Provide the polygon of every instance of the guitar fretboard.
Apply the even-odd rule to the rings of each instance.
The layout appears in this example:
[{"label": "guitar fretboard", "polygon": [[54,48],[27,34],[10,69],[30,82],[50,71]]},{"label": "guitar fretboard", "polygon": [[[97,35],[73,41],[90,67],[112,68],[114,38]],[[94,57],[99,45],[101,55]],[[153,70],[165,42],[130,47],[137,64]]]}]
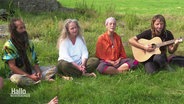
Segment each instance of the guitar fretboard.
[{"label": "guitar fretboard", "polygon": [[159,43],[155,46],[160,47],[165,46],[171,44],[175,42],[175,39],[167,41],[160,43]]}]

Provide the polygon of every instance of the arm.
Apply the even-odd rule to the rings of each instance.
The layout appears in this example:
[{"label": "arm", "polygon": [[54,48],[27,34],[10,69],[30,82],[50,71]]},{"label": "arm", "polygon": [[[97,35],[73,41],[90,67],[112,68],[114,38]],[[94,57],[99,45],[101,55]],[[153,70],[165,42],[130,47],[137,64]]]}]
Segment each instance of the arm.
[{"label": "arm", "polygon": [[82,62],[81,66],[86,67],[87,59],[85,57],[82,61]]},{"label": "arm", "polygon": [[88,57],[88,51],[86,45],[84,44],[81,51],[82,51],[82,64],[80,66],[85,69],[86,67],[86,65]]},{"label": "arm", "polygon": [[168,46],[168,52],[171,54],[173,54],[177,49],[179,45],[179,41],[177,39],[174,44]]},{"label": "arm", "polygon": [[85,72],[85,68],[80,65],[75,64],[77,63],[72,62],[73,65],[79,70],[83,72]]},{"label": "arm", "polygon": [[106,43],[103,38],[105,37],[99,36],[96,44],[96,52],[95,53],[96,57],[100,59],[101,60],[105,60],[106,58],[106,49],[107,51]]},{"label": "arm", "polygon": [[36,74],[39,78],[40,80],[42,76],[42,73],[38,64],[36,64],[34,65],[34,69],[36,73]]},{"label": "arm", "polygon": [[37,55],[35,51],[34,45],[30,40],[29,42],[31,43],[29,44],[31,48],[32,58],[33,60],[34,58],[34,64],[33,69],[35,70],[35,74],[40,80],[42,76],[41,72],[42,73],[39,66],[38,61]]},{"label": "arm", "polygon": [[12,72],[13,70],[13,73],[18,74],[24,75],[28,76],[30,74],[28,74],[19,68],[15,65],[15,60],[13,59],[14,60],[10,60],[9,59],[8,64],[10,68]]},{"label": "arm", "polygon": [[84,74],[86,71],[86,67],[87,59],[85,57],[82,61],[82,64],[80,65],[80,69]]},{"label": "arm", "polygon": [[152,46],[148,44],[149,45],[144,45],[139,43],[138,40],[139,39],[135,36],[129,39],[129,43],[133,46],[144,50],[150,52],[154,50],[154,48],[152,48]]},{"label": "arm", "polygon": [[117,60],[115,61],[118,62],[118,64],[121,59],[122,58],[127,58],[127,56],[121,39],[120,37],[120,49],[119,47],[120,51],[120,58]]},{"label": "arm", "polygon": [[79,65],[74,62],[71,63],[76,67],[76,68],[84,73],[86,72],[86,65],[88,56],[88,52],[86,47],[85,49],[80,50],[82,51],[82,60],[80,61],[82,61],[80,65]]},{"label": "arm", "polygon": [[8,64],[10,68],[13,72],[13,73],[27,76],[29,78],[33,79],[34,81],[38,81],[39,80],[37,76],[35,75],[37,74],[32,74],[30,75],[19,68],[15,65],[15,59],[11,60],[10,61],[9,59]]},{"label": "arm", "polygon": [[[86,70],[86,65],[88,58],[89,52],[88,54],[87,45],[86,47],[85,40],[84,42],[82,41],[81,41],[83,45],[82,46],[81,53],[82,51],[82,62],[80,66],[83,72],[87,71]],[[84,40],[84,37],[83,39]]]},{"label": "arm", "polygon": [[[169,53],[172,54],[176,51],[179,45],[179,42],[181,42],[181,40],[175,39],[175,40],[174,44],[169,45],[167,48]],[[172,33],[172,32],[167,30],[168,38],[168,40],[174,39],[174,37]]]}]

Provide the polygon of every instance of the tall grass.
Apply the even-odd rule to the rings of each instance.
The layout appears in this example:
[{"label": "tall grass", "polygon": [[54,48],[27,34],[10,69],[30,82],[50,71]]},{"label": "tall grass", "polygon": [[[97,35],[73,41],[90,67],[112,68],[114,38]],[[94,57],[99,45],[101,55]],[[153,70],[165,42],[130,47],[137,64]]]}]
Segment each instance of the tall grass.
[{"label": "tall grass", "polygon": [[129,30],[133,30],[136,25],[137,25],[139,20],[138,21],[138,17],[134,14],[125,14],[125,20],[127,24],[127,26]]},{"label": "tall grass", "polygon": [[[184,29],[183,18],[180,14],[183,9],[183,2],[179,1],[157,1],[151,0],[147,1],[139,0],[134,0],[131,2],[128,0],[104,0],[100,1],[96,0],[87,0],[89,1],[81,0],[59,0],[63,6],[67,6],[73,8],[77,8],[80,12],[62,13],[58,11],[45,13],[32,14],[17,10],[15,17],[21,17],[26,24],[27,30],[31,39],[33,40],[41,66],[43,65],[48,66],[57,64],[58,52],[56,48],[56,43],[59,36],[60,30],[59,26],[62,26],[64,20],[68,18],[77,18],[84,32],[84,36],[91,56],[95,56],[95,47],[98,36],[106,31],[104,24],[106,18],[112,16],[117,19],[117,25],[116,32],[122,36],[123,43],[127,43],[129,38],[140,33],[146,29],[150,28],[150,20],[155,13],[163,13],[167,22],[167,28],[172,31],[176,38],[183,36]],[[153,75],[146,75],[144,69],[141,64],[137,69],[121,74],[113,76],[107,75],[100,75],[97,71],[97,78],[88,78],[86,77],[76,78],[72,81],[66,81],[56,76],[56,81],[51,83],[44,81],[40,84],[33,86],[22,87],[30,94],[31,98],[18,98],[10,97],[11,88],[19,88],[20,86],[15,85],[9,81],[4,74],[6,69],[5,69],[1,60],[0,61],[0,75],[5,78],[4,88],[0,92],[0,104],[41,104],[46,103],[55,96],[57,95],[59,99],[59,103],[66,104],[174,104],[181,104],[184,100],[183,92],[184,86],[184,77],[183,79],[184,68],[173,66],[177,71],[172,73],[164,70]],[[126,45],[125,48],[128,56],[133,58],[130,45]],[[181,43],[176,54],[183,55],[183,49],[184,45]],[[0,39],[0,49],[8,37],[6,38]],[[0,24],[8,24],[8,22],[0,21]],[[178,6],[182,6],[179,10],[175,8]],[[177,10],[179,14],[175,14]],[[174,8],[167,8],[171,6]],[[152,10],[149,8],[154,7]]]}]

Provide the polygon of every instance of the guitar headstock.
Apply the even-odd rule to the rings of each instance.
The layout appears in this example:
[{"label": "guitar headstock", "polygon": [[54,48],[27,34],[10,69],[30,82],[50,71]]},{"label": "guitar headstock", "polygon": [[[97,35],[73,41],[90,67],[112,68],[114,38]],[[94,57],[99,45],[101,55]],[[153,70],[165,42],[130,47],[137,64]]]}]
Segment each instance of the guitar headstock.
[{"label": "guitar headstock", "polygon": [[181,37],[176,40],[180,43],[183,42],[184,37]]}]

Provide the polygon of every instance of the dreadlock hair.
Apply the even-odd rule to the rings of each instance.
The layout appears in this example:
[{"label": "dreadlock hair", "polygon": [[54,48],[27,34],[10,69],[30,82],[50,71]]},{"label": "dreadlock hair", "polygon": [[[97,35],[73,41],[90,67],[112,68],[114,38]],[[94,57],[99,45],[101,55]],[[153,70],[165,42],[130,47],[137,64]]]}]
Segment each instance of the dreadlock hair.
[{"label": "dreadlock hair", "polygon": [[16,23],[17,21],[24,22],[20,19],[15,18],[11,20],[9,25],[9,29],[10,33],[11,33],[10,38],[15,47],[17,48],[19,56],[20,56],[20,60],[21,60],[24,66],[25,71],[29,74],[33,73],[32,72],[32,68],[26,53],[27,48],[29,48],[29,44],[28,35],[26,31],[25,31],[21,33],[18,32],[17,29]]},{"label": "dreadlock hair", "polygon": [[158,19],[164,23],[164,26],[162,32],[163,33],[165,34],[166,28],[166,22],[164,16],[163,16],[159,14],[156,15],[152,18],[151,25],[152,37],[155,37],[157,33],[155,28],[154,25],[155,21]]}]

